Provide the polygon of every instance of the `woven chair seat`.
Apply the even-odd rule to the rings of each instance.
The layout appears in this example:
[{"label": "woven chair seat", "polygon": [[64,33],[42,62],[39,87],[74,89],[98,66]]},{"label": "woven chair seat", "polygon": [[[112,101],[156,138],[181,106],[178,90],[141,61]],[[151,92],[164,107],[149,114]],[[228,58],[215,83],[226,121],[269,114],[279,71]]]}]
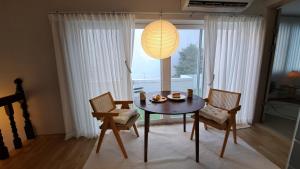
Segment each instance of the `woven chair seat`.
[{"label": "woven chair seat", "polygon": [[[222,124],[228,119],[229,115],[228,116],[228,111],[214,107],[210,105],[208,105],[199,111],[199,115],[207,119],[217,122],[218,124]],[[195,115],[193,115],[192,117],[193,119]]]},{"label": "woven chair seat", "polygon": [[120,114],[118,116],[114,116],[113,119],[115,123],[124,124],[126,124],[131,117],[136,115],[137,114],[139,113],[136,110],[132,109],[116,109],[111,111],[112,113],[116,113]]},{"label": "woven chair seat", "polygon": [[[132,116],[127,122],[126,124],[115,123],[117,128],[120,130],[128,130],[133,126],[140,116],[140,114],[135,114],[137,115]],[[102,125],[101,124],[100,129],[102,129]]]}]

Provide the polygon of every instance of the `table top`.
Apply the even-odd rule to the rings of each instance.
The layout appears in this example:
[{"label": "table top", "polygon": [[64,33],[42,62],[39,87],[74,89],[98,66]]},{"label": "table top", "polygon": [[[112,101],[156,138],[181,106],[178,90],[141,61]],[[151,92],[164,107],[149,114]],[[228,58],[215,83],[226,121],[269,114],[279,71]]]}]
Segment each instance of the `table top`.
[{"label": "table top", "polygon": [[[146,101],[142,102],[138,96],[134,98],[134,104],[139,108],[154,114],[164,114],[168,115],[185,114],[192,113],[199,110],[204,107],[205,103],[205,101],[200,97],[194,94],[192,98],[187,98],[184,100],[180,101],[176,101],[168,99],[167,101],[160,103],[154,103],[150,101],[150,97],[151,99],[153,95],[159,94],[166,97],[172,93],[169,91],[163,91],[159,92],[155,92],[147,93],[146,96]],[[184,92],[179,92],[182,94],[187,96],[188,95]]]}]

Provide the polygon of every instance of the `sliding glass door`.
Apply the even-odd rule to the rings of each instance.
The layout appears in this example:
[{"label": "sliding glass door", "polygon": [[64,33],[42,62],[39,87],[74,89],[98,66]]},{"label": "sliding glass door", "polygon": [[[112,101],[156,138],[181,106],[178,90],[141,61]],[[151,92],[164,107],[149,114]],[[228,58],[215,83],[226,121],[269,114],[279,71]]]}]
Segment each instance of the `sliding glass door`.
[{"label": "sliding glass door", "polygon": [[[178,32],[179,32],[180,40],[179,46],[176,52],[172,55],[171,60],[171,91],[180,91],[185,92],[189,89],[193,89],[194,94],[197,95],[202,96],[203,82],[203,60],[204,62],[203,55],[203,29],[179,29]],[[173,118],[180,118],[180,116],[170,116]],[[166,115],[165,118],[171,118]]]},{"label": "sliding glass door", "polygon": [[[161,65],[160,60],[154,59],[148,56],[144,51],[141,45],[141,37],[143,30],[144,29],[135,29],[134,46],[133,52],[132,71],[133,90],[134,96],[138,96],[140,91],[145,91],[146,93],[160,91],[161,89]],[[162,119],[162,115],[152,115],[150,120],[158,120]],[[141,115],[141,119],[143,119],[144,115],[144,114],[142,110],[138,110]]]},{"label": "sliding glass door", "polygon": [[[163,90],[180,91],[184,91],[184,92],[188,89],[194,89],[194,94],[202,96],[203,68],[203,31],[200,26],[196,28],[182,28],[178,29],[179,34],[180,38],[179,46],[175,53],[171,57],[171,59],[158,60],[150,57],[145,53],[141,45],[141,36],[144,29],[136,29],[135,32],[133,56],[132,69],[133,90],[134,96],[138,96],[140,91],[144,91],[147,93],[151,92],[155,92]],[[163,121],[166,119],[171,119],[167,116],[155,115],[151,115],[151,121]],[[170,67],[170,71],[162,71],[167,69],[165,67]],[[139,110],[143,120],[143,111]],[[164,83],[171,82],[171,84],[167,85]]]},{"label": "sliding glass door", "polygon": [[154,59],[148,56],[144,51],[141,45],[141,37],[143,30],[144,29],[136,29],[135,31],[134,44],[132,69],[132,73],[133,87],[135,92],[142,90],[146,92],[153,92],[161,90],[161,67],[160,60]]},{"label": "sliding glass door", "polygon": [[171,58],[171,91],[187,91],[187,89],[193,89],[195,94],[202,96],[203,70],[203,29],[180,29],[178,30],[180,37],[180,41],[178,49],[175,53]]}]

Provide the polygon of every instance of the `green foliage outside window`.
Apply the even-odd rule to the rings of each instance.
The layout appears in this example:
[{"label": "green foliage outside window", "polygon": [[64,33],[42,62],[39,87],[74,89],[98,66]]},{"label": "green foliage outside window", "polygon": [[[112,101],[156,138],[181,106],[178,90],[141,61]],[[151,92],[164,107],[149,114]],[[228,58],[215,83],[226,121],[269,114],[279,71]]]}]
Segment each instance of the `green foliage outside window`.
[{"label": "green foliage outside window", "polygon": [[[189,46],[183,49],[179,52],[180,56],[178,65],[174,66],[176,74],[172,77],[180,77],[180,75],[186,75],[193,74],[197,74],[197,71],[201,71],[198,73],[202,73],[202,62],[203,60],[201,56],[200,58],[199,52],[199,48],[194,44],[190,44]],[[199,70],[197,70],[197,65],[200,64],[199,66]],[[199,58],[200,60],[200,61],[198,60]]]}]

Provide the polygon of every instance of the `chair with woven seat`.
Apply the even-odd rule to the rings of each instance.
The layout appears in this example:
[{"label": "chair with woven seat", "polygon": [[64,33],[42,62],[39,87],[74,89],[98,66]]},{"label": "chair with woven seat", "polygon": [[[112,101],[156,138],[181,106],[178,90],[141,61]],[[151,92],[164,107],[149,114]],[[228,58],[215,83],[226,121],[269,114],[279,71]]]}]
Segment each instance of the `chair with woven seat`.
[{"label": "chair with woven seat", "polygon": [[[221,90],[214,89],[210,89],[209,93],[208,98],[204,99],[206,103],[206,106],[202,109],[200,110],[199,115],[199,121],[203,122],[206,130],[207,130],[207,125],[211,126],[220,130],[225,130],[225,136],[222,148],[220,155],[220,157],[223,157],[231,127],[232,127],[233,133],[234,143],[237,144],[236,129],[236,113],[242,108],[239,104],[241,95],[242,94],[233,92]],[[195,123],[195,120],[194,122],[191,135],[191,140],[193,139]],[[191,117],[194,118],[194,116]]]},{"label": "chair with woven seat", "polygon": [[[98,153],[100,149],[105,133],[107,129],[112,129],[118,144],[123,154],[124,158],[128,158],[126,151],[123,144],[120,136],[119,133],[120,130],[129,130],[133,127],[135,134],[139,137],[138,131],[136,126],[135,123],[138,119],[140,115],[134,110],[130,110],[129,104],[133,104],[133,101],[114,101],[112,97],[110,92],[107,92],[90,100],[90,103],[94,112],[92,112],[93,117],[97,118],[97,120],[101,120],[102,121],[102,125],[100,127],[101,131],[96,151],[96,153]],[[117,109],[117,105],[121,105],[121,109]]]}]

